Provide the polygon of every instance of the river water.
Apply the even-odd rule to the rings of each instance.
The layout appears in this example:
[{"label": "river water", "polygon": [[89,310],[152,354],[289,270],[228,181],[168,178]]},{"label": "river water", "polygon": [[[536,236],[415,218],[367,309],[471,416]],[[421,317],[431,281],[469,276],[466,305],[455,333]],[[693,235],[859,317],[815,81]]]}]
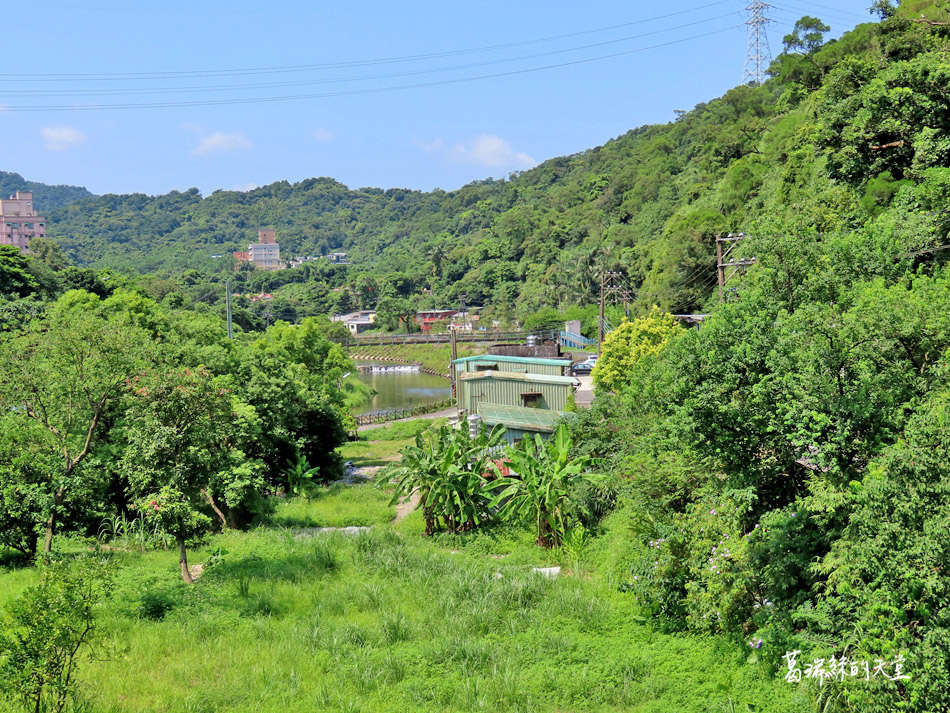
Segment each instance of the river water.
[{"label": "river water", "polygon": [[[399,371],[379,371],[359,374],[359,379],[377,392],[371,401],[355,411],[357,415],[362,413],[395,410],[441,401],[451,397],[451,387],[447,378],[421,372]],[[357,365],[365,365],[386,366],[385,362],[357,362]]]}]

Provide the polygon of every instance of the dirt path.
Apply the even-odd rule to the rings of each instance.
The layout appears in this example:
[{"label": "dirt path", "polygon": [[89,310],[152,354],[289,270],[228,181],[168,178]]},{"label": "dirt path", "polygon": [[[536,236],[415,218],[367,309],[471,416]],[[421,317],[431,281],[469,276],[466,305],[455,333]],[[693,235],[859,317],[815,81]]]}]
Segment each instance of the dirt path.
[{"label": "dirt path", "polygon": [[395,524],[405,519],[417,506],[420,500],[418,493],[414,492],[407,501],[396,505],[396,515],[391,523]]}]

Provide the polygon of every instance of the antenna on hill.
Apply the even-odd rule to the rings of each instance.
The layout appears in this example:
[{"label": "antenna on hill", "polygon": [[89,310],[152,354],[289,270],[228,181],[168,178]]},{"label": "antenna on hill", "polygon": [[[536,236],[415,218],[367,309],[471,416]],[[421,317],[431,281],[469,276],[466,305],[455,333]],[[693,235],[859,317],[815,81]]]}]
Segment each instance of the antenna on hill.
[{"label": "antenna on hill", "polygon": [[767,34],[765,28],[772,20],[765,16],[765,11],[772,6],[761,0],[754,0],[746,7],[746,11],[750,13],[750,17],[745,23],[749,28],[749,35],[747,53],[743,73],[742,84],[752,83],[760,86],[765,80],[765,72],[772,60]]}]

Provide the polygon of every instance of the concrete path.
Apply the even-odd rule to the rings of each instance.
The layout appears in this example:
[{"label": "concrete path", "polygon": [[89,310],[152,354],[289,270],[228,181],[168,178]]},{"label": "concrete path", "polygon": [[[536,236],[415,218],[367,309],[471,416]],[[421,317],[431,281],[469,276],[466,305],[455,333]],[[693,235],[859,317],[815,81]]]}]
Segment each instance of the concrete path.
[{"label": "concrete path", "polygon": [[580,385],[575,393],[575,402],[578,407],[589,408],[593,400],[593,388],[592,377],[588,375],[586,376],[580,376],[574,377],[580,381]]},{"label": "concrete path", "polygon": [[451,418],[456,416],[457,412],[456,406],[438,411],[400,419],[371,424],[365,424],[358,426],[358,431],[366,431],[371,429],[384,427],[391,423],[421,420],[431,420],[441,418]]}]

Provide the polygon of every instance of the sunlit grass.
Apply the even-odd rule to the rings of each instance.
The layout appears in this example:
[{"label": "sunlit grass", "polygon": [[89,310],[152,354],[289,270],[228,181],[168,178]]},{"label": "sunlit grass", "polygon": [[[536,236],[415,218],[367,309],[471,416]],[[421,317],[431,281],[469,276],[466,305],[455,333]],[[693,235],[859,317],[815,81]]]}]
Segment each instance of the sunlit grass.
[{"label": "sunlit grass", "polygon": [[275,525],[286,527],[331,527],[369,525],[387,525],[395,516],[395,508],[388,505],[390,496],[369,485],[348,485],[336,484],[331,486],[319,488],[308,498],[299,497],[282,499],[277,505],[272,519]]}]

